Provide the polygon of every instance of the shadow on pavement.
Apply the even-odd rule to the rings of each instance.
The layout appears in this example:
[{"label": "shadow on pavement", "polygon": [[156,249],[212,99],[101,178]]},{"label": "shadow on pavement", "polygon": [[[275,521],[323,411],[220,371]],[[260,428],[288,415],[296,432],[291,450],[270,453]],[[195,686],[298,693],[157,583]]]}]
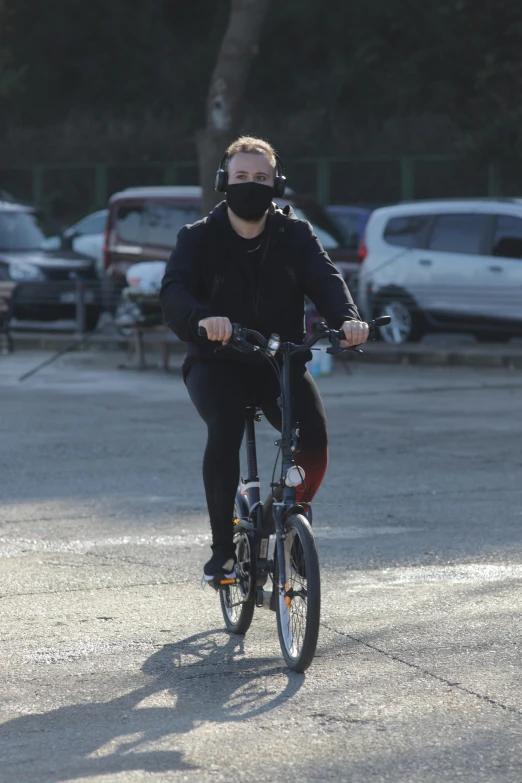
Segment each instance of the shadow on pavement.
[{"label": "shadow on pavement", "polygon": [[[25,715],[6,722],[0,726],[0,754],[5,780],[20,780],[47,783],[139,770],[149,773],[196,769],[195,765],[185,762],[181,751],[172,749],[176,735],[187,733],[203,722],[222,723],[240,721],[275,709],[294,696],[304,682],[304,676],[294,674],[267,658],[242,659],[243,637],[232,636],[220,629],[194,635],[177,643],[165,645],[144,662],[142,672],[152,678],[145,686],[108,701],[70,705],[40,714]],[[266,678],[277,674],[268,686]],[[150,699],[150,706],[143,702]]]}]

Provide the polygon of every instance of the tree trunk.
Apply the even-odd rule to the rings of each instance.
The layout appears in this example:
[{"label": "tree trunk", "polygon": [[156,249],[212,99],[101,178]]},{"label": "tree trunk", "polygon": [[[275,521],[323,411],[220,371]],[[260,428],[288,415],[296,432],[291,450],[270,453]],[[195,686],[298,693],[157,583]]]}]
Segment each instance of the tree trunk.
[{"label": "tree trunk", "polygon": [[263,23],[271,0],[231,0],[229,23],[221,44],[216,63],[211,79],[207,98],[206,127],[199,132],[197,139],[200,179],[203,190],[204,209],[207,213],[224,196],[215,192],[214,187],[215,173],[226,148],[237,134],[241,116],[241,105],[251,64],[256,56]]}]

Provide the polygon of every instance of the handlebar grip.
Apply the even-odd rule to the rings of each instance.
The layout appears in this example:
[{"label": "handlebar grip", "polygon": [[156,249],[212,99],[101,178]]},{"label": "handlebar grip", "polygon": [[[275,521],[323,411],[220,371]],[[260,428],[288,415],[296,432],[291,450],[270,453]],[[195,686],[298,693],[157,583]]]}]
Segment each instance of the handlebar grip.
[{"label": "handlebar grip", "polygon": [[207,337],[207,333],[206,329],[202,326],[199,326],[198,329],[198,336],[206,338]]},{"label": "handlebar grip", "polygon": [[391,322],[391,318],[388,314],[377,318],[369,323],[369,340],[375,340],[377,336],[377,331],[378,327],[385,326]]}]

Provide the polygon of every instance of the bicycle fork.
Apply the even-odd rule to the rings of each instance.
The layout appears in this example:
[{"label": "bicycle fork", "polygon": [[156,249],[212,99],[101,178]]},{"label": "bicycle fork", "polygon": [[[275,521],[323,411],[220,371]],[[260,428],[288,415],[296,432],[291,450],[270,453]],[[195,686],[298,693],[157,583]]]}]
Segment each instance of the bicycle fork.
[{"label": "bicycle fork", "polygon": [[284,553],[284,543],[286,539],[286,533],[285,520],[293,511],[302,512],[303,508],[297,504],[296,493],[296,488],[304,478],[304,471],[296,465],[294,456],[299,450],[299,424],[292,425],[292,404],[290,392],[291,386],[291,356],[286,353],[283,357],[283,372],[282,393],[279,402],[282,418],[282,432],[281,436],[282,462],[283,499],[279,502],[274,502],[273,511],[276,533],[276,547],[279,575],[279,585],[274,584],[274,591],[277,587],[280,598],[286,596],[287,586],[286,564]]}]

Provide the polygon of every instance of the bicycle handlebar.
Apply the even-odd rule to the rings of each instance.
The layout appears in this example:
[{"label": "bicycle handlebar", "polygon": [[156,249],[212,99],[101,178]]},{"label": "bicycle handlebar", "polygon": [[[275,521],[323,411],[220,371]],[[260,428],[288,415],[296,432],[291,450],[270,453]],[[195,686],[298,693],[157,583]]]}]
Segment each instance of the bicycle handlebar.
[{"label": "bicycle handlebar", "polygon": [[[303,344],[297,344],[286,342],[281,342],[277,335],[273,335],[268,339],[256,331],[242,327],[238,324],[232,324],[233,333],[228,344],[246,353],[257,351],[258,347],[249,342],[247,338],[253,338],[260,347],[268,351],[273,355],[283,347],[286,353],[295,353],[311,349],[321,339],[328,338],[332,345],[332,349],[328,349],[329,352],[338,353],[348,350],[363,353],[357,346],[340,347],[339,340],[345,340],[344,330],[329,330],[326,324],[318,324],[316,334]],[[369,339],[375,340],[377,327],[388,325],[391,320],[391,316],[382,316],[369,322]],[[207,337],[207,333],[204,327],[198,326],[198,336]]]}]

